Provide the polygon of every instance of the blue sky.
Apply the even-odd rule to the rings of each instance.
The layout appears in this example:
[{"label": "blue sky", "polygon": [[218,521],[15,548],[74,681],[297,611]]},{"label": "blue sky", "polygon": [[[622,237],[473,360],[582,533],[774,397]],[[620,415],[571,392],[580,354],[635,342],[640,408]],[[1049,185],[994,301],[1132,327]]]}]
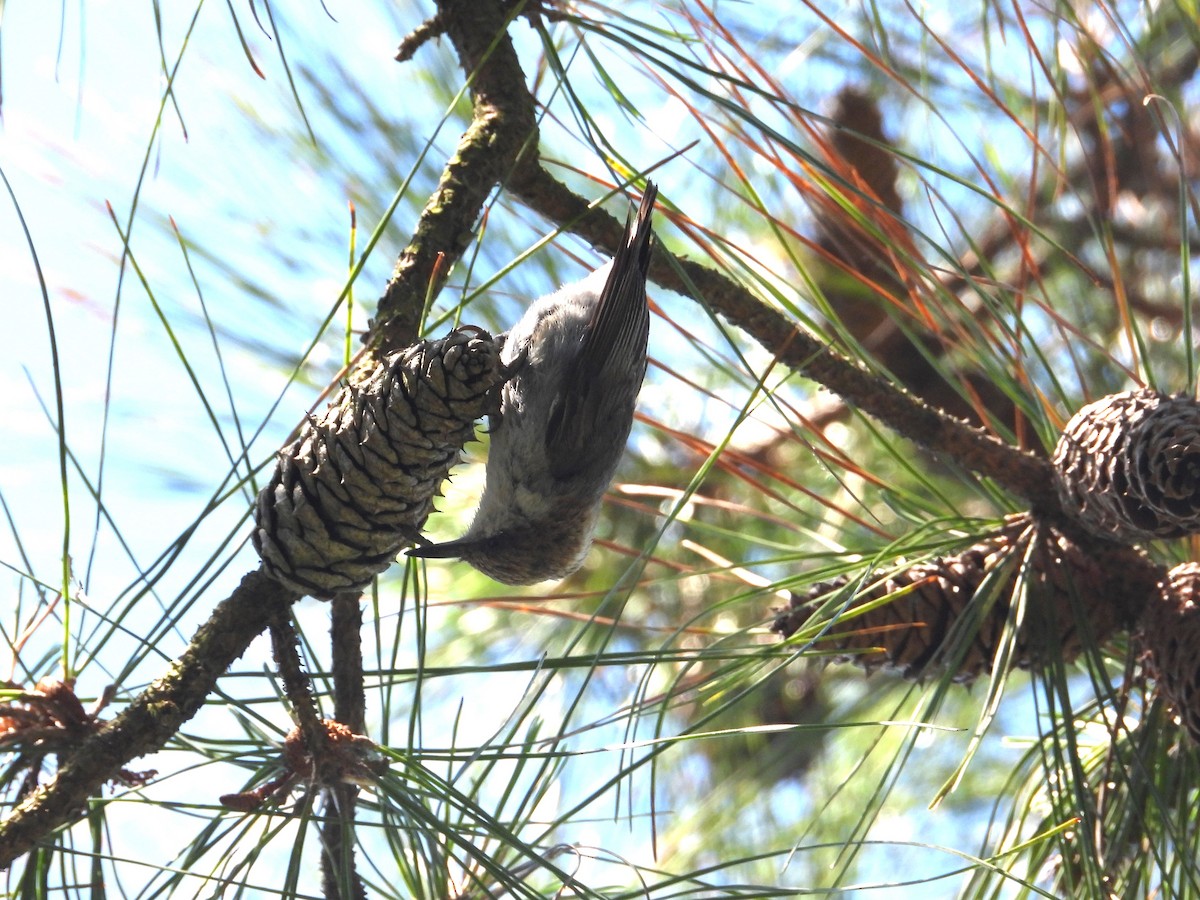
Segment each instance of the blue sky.
[{"label": "blue sky", "polygon": [[[172,217],[194,251],[191,261],[216,326],[235,332],[242,328],[279,354],[293,356],[332,307],[346,278],[349,229],[346,192],[331,191],[306,160],[259,152],[264,122],[283,129],[298,117],[273,45],[239,6],[244,33],[267,80],[255,77],[237,41],[227,5],[202,5],[176,81],[179,118],[170,104],[154,132],[165,86],[149,7],[132,14],[122,3],[91,4],[65,7],[65,26],[56,4],[8,4],[3,26],[4,102],[0,157],[35,243],[54,313],[70,444],[93,477],[98,458],[106,372],[118,293],[120,236],[104,205],[111,202],[121,229],[127,228],[140,172],[150,147],[132,232],[132,251],[224,422],[231,425],[197,293],[165,219]],[[164,536],[196,514],[186,506],[172,515],[171,485],[207,494],[212,476],[209,453],[223,452],[141,283],[127,267],[116,334],[106,497],[132,538]],[[55,551],[57,510],[46,507],[46,485],[56,482],[55,440],[33,392],[52,403],[47,327],[32,262],[10,203],[0,218],[0,293],[15,336],[0,371],[11,430],[0,481],[36,560]],[[246,430],[253,431],[286,382],[282,365],[228,344],[223,349]],[[342,42],[332,49],[379,80],[396,73],[385,42],[391,30],[354,21],[334,25],[327,19],[300,20],[297,27],[325,27]],[[178,59],[188,21],[169,17],[185,10],[168,3],[162,41],[170,66]],[[232,277],[265,287],[275,297],[250,299]],[[87,527],[77,519],[75,553],[87,547]],[[380,253],[370,274],[377,287],[388,263]],[[271,247],[286,248],[296,262],[280,267]],[[310,399],[293,396],[296,416]],[[269,439],[279,443],[282,418]],[[278,298],[282,315],[265,301]],[[335,362],[317,357],[318,368]]]}]

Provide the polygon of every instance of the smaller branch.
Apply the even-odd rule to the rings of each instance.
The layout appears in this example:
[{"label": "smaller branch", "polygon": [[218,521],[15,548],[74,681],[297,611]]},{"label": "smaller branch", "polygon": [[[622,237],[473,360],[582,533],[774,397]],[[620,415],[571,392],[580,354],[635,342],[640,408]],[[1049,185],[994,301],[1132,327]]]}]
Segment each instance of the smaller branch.
[{"label": "smaller branch", "polygon": [[320,784],[329,783],[327,762],[331,755],[329,737],[322,717],[317,707],[310,678],[304,670],[299,651],[299,636],[291,619],[290,611],[280,611],[269,625],[273,657],[284,688],[284,694],[292,708],[292,713],[301,734],[304,745],[313,760],[316,779]]},{"label": "smaller branch", "polygon": [[[321,865],[323,892],[327,900],[365,897],[365,890],[356,867],[353,841],[357,786],[347,782],[347,747],[331,740],[330,725],[321,716],[315,702],[310,677],[304,672],[299,652],[299,638],[288,611],[279,614],[270,624],[274,658],[299,729],[305,755],[311,762],[311,781],[323,790],[326,810],[321,825],[322,844]],[[361,658],[358,628],[346,634],[351,619],[361,624],[360,594],[346,591],[333,600],[334,662],[335,680],[345,686],[347,674],[352,680],[348,692],[352,706],[355,692],[361,695]],[[362,734],[362,707],[360,703],[357,710],[338,710],[335,714],[338,721],[356,735]],[[357,721],[351,722],[341,718],[341,712],[349,712]],[[357,658],[357,673],[347,670],[346,653],[351,655],[349,669],[354,671]]]},{"label": "smaller branch", "polygon": [[365,711],[365,694],[363,686],[363,662],[361,642],[361,631],[363,620],[361,594],[348,592],[336,596],[331,603],[332,672],[334,681],[335,718],[347,726],[356,734],[366,734]]},{"label": "smaller branch", "polygon": [[321,826],[322,853],[321,859],[322,892],[326,900],[363,900],[366,896],[365,888],[356,868],[354,831],[355,823],[355,807],[358,790],[357,785],[341,783],[328,786],[326,790],[326,813]]},{"label": "smaller branch", "polygon": [[[356,734],[366,734],[361,633],[363,618],[361,595],[354,592],[345,592],[334,597],[331,603],[331,636],[335,718]],[[328,807],[322,827],[322,871],[325,897],[365,897],[365,891],[356,867],[353,834],[358,787],[354,784],[342,783],[329,786]]]},{"label": "smaller branch", "polygon": [[[1053,467],[1047,459],[1019,449],[928,404],[902,388],[833,350],[723,274],[667,252],[659,242],[652,256],[649,277],[658,285],[695,299],[753,337],[780,360],[916,444],[990,480],[1028,501],[1031,513],[1057,528],[1086,551],[1122,600],[1122,618],[1125,623],[1136,621],[1148,599],[1154,595],[1166,571],[1134,547],[1097,539],[1063,511],[1054,483]],[[601,209],[592,208],[538,165],[526,166],[510,187],[527,205],[608,253],[614,253],[622,232],[622,224]]]},{"label": "smaller branch", "polygon": [[430,40],[442,36],[445,32],[445,25],[440,11],[420,24],[401,40],[394,59],[399,62],[408,62],[421,47]]}]

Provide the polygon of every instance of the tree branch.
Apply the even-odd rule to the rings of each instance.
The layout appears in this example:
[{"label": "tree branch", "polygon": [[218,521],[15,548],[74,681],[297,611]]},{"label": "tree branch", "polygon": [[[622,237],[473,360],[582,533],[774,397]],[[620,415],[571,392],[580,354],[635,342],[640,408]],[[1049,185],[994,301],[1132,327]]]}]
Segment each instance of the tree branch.
[{"label": "tree branch", "polygon": [[510,21],[499,3],[476,0],[439,0],[437,19],[459,54],[460,65],[472,83],[473,118],[420,217],[409,245],[401,253],[367,336],[369,342],[377,341],[384,354],[414,341],[426,297],[435,295],[474,237],[474,229],[490,193],[518,166],[530,167],[536,164],[538,133],[534,104],[522,69],[506,29]]}]

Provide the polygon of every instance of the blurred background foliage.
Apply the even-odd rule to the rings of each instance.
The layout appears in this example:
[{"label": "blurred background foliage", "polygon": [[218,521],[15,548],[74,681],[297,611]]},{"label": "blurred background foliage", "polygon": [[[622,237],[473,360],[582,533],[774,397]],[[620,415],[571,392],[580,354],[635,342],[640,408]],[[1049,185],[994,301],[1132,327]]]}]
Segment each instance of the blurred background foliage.
[{"label": "blurred background foliage", "polygon": [[[633,435],[585,568],[564,582],[512,593],[457,562],[420,569],[400,559],[366,599],[368,734],[386,750],[391,768],[360,794],[359,867],[369,893],[394,897],[597,896],[1198,897],[1195,753],[1139,674],[1128,634],[1032,674],[997,672],[968,688],[935,671],[919,682],[830,660],[822,631],[853,629],[853,620],[821,619],[785,644],[768,627],[790,597],[843,572],[855,583],[971,545],[1022,501],[854,412],[698,303],[652,287],[651,363]],[[13,686],[70,673],[88,701],[112,685],[118,706],[161,672],[211,605],[257,562],[245,540],[247,511],[275,451],[359,347],[358,337],[472,110],[451,44],[433,39],[404,64],[390,60],[401,38],[434,12],[432,4],[55,5],[15,1],[2,10],[3,168],[14,195],[4,219],[3,291],[17,341],[2,365],[12,433],[0,464],[9,604],[2,623]],[[699,259],[882,376],[1016,444],[1047,454],[1065,420],[1086,401],[1137,384],[1194,391],[1198,25],[1194,3],[579,3],[517,7],[509,30],[539,106],[543,165],[589,200],[648,170],[662,191],[656,231],[668,250]],[[12,894],[314,895],[319,798],[301,785],[249,815],[220,808],[218,797],[273,777],[289,722],[263,646],[254,645],[201,715],[143,767],[158,771],[146,784],[114,785],[81,826],[55,836],[6,875]],[[502,332],[532,299],[600,264],[602,256],[499,189],[426,324],[432,336],[459,320]],[[428,528],[435,539],[461,533],[482,484],[483,430]],[[295,608],[315,686],[328,698],[327,606],[308,599]],[[21,215],[43,271],[59,356],[53,361]],[[58,474],[55,394],[63,397],[67,477]],[[24,770],[5,757],[6,803],[19,798]],[[1151,548],[1164,563],[1195,556],[1192,542]]]}]

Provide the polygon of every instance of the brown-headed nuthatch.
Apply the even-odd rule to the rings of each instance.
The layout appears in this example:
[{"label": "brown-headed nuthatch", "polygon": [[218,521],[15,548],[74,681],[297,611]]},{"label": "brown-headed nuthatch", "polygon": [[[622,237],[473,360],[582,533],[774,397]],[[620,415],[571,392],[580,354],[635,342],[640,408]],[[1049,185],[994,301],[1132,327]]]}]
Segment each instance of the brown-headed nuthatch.
[{"label": "brown-headed nuthatch", "polygon": [[459,540],[410,549],[407,555],[425,558],[460,557],[495,580],[508,584],[531,584],[572,574],[583,564],[596,524],[603,495],[610,483],[630,432],[636,399],[646,371],[649,316],[645,287],[650,254],[651,217],[657,189],[648,182],[635,221],[628,220],[617,256],[587,277],[535,302],[506,336],[500,359],[513,373],[502,389],[498,416],[493,417],[484,491],[471,526]]}]

